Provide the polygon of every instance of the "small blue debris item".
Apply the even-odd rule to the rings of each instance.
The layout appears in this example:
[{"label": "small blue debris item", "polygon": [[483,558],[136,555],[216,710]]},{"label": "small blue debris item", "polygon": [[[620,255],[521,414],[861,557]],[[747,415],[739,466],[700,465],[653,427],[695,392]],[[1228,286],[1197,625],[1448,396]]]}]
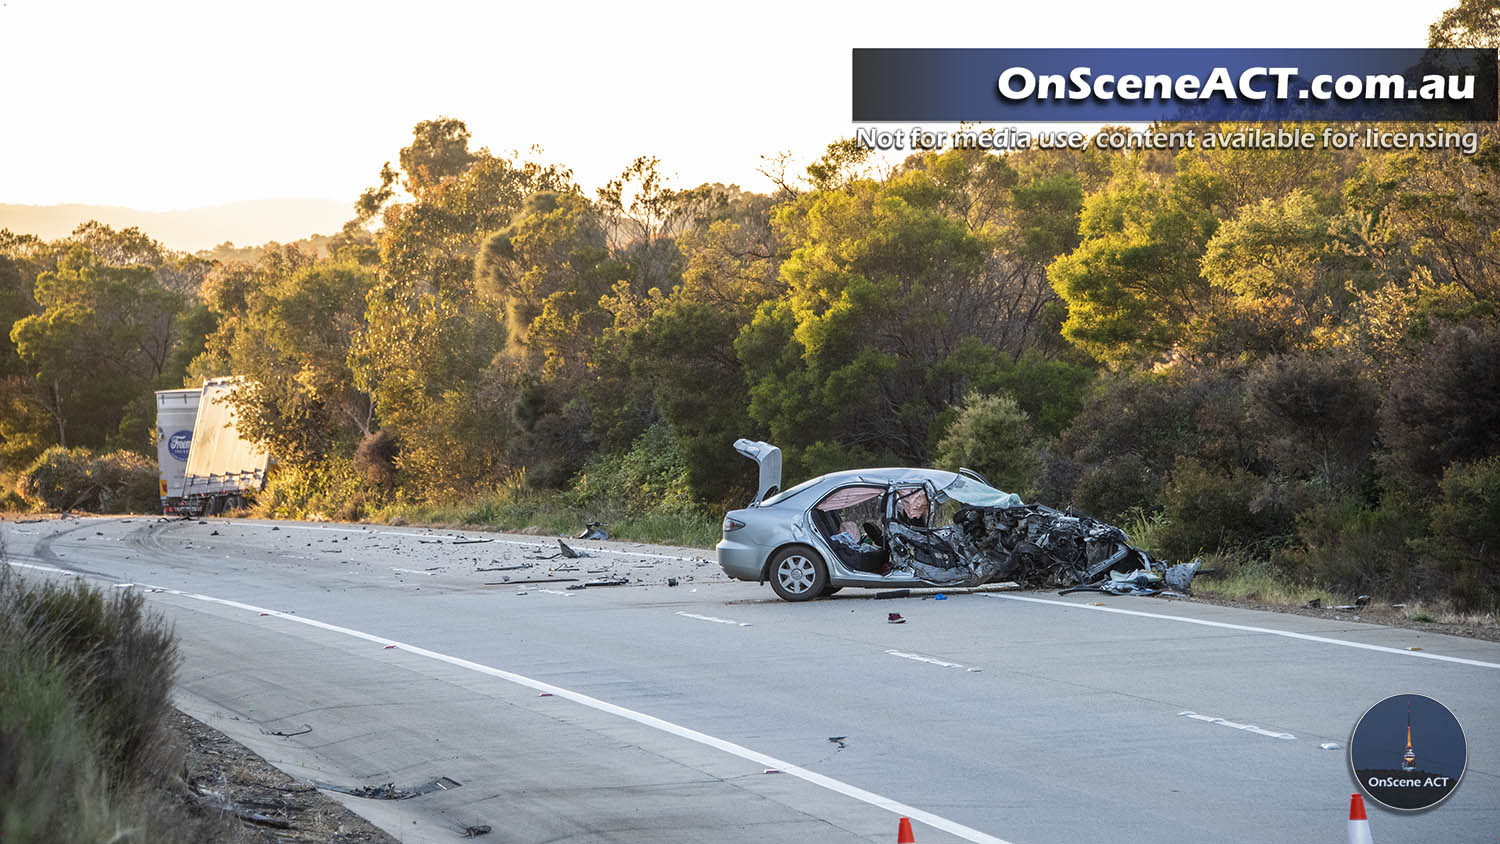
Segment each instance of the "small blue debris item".
[{"label": "small blue debris item", "polygon": [[939,593],[934,596],[934,600],[947,600],[947,596],[943,594]]}]

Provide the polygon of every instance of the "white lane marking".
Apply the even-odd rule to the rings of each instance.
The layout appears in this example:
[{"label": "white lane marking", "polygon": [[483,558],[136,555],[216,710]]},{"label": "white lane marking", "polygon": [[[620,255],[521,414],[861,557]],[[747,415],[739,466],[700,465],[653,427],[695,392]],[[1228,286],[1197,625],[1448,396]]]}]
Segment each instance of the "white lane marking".
[{"label": "white lane marking", "polygon": [[1302,640],[1379,652],[1500,670],[1500,663],[1442,655],[1423,651],[1412,651],[1396,648],[1276,629],[1237,624],[1111,607],[1100,607],[1064,601],[1006,594],[980,593],[985,597],[1053,605],[1078,609],[1152,618],[1219,628],[1273,635]]},{"label": "white lane marking", "polygon": [[[379,535],[413,537],[421,539],[452,539],[452,535],[401,531],[326,527],[288,524],[270,525],[246,522],[229,522],[232,526],[267,529],[277,527],[288,529],[340,532],[368,536]],[[575,545],[577,550],[631,557],[642,557],[690,562],[706,562],[706,558],[693,558],[640,551],[630,551],[581,545]],[[496,537],[492,541],[503,544],[538,549],[553,548],[550,544],[509,540]],[[474,538],[464,535],[460,536],[465,539]],[[492,537],[480,537],[488,539]]]},{"label": "white lane marking", "polygon": [[750,623],[738,622],[733,620],[679,611],[676,614],[684,617],[704,621],[732,625],[737,625],[741,627],[747,627],[752,625]]},{"label": "white lane marking", "polygon": [[[764,768],[775,769],[825,789],[927,825],[975,844],[1012,844],[1007,841],[934,814],[740,745],[672,722],[520,674],[485,665],[388,638],[292,614],[216,597],[163,588],[164,593],[252,612],[352,637],[490,676],[543,693],[562,698],[744,759]],[[7,562],[8,565],[79,576],[83,575],[47,566]]]},{"label": "white lane marking", "polygon": [[400,572],[419,575],[430,576],[434,575],[435,572],[408,569],[404,568],[392,567],[391,570],[396,572]]},{"label": "white lane marking", "polygon": [[562,590],[548,589],[543,589],[535,590],[539,592],[558,595],[565,597],[572,597],[572,593]]},{"label": "white lane marking", "polygon": [[911,660],[937,665],[942,667],[959,668],[964,668],[962,664],[950,662],[918,654],[905,652],[897,650],[886,650],[885,653],[891,655]]},{"label": "white lane marking", "polygon": [[1182,711],[1177,715],[1253,733],[1260,735],[1285,740],[1295,740],[1295,735],[1267,730],[1254,725],[1237,723],[1218,717],[1203,715],[1190,711]]}]

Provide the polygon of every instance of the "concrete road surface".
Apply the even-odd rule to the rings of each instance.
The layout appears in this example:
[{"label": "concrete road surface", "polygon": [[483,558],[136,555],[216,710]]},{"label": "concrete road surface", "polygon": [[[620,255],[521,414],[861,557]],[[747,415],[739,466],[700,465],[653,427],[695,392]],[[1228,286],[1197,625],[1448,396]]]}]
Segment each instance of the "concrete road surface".
[{"label": "concrete road surface", "polygon": [[[559,557],[555,539],[400,528],[210,519],[203,523],[138,517],[7,524],[1,527],[9,561],[28,577],[83,576],[102,587],[140,589],[175,625],[182,642],[179,705],[294,775],[342,789],[384,785],[433,791],[399,801],[335,795],[404,841],[455,841],[464,826],[489,824],[495,842],[894,842],[899,815],[913,817],[918,842],[1330,842],[1343,840],[1352,782],[1344,749],[1354,723],[1369,706],[1394,693],[1424,693],[1450,706],[1468,733],[1469,771],[1454,796],[1433,811],[1407,815],[1371,808],[1375,841],[1497,841],[1500,820],[1500,644],[1377,626],[1154,599],[1027,593],[877,600],[856,589],[811,604],[780,603],[765,586],[724,580],[708,552],[608,542],[569,542],[590,557]],[[599,580],[626,580],[625,586],[566,587]]]}]

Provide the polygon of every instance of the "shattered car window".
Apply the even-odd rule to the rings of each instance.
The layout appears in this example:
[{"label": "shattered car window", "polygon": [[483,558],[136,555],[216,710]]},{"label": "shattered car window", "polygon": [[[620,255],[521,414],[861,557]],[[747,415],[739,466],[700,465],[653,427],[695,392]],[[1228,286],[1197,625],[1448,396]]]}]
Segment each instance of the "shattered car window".
[{"label": "shattered car window", "polygon": [[1024,506],[1021,498],[1013,493],[1006,493],[972,479],[960,475],[940,491],[942,495],[968,505],[984,507],[1015,507]]}]

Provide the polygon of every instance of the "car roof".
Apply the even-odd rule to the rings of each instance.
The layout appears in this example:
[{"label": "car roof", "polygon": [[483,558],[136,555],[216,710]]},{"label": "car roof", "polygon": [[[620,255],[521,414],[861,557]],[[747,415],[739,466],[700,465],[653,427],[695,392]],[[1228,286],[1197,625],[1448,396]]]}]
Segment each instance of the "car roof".
[{"label": "car roof", "polygon": [[817,480],[821,483],[832,483],[843,484],[867,481],[882,484],[906,482],[918,483],[929,481],[940,488],[950,483],[957,477],[956,473],[936,469],[896,467],[847,470],[826,474]]}]

